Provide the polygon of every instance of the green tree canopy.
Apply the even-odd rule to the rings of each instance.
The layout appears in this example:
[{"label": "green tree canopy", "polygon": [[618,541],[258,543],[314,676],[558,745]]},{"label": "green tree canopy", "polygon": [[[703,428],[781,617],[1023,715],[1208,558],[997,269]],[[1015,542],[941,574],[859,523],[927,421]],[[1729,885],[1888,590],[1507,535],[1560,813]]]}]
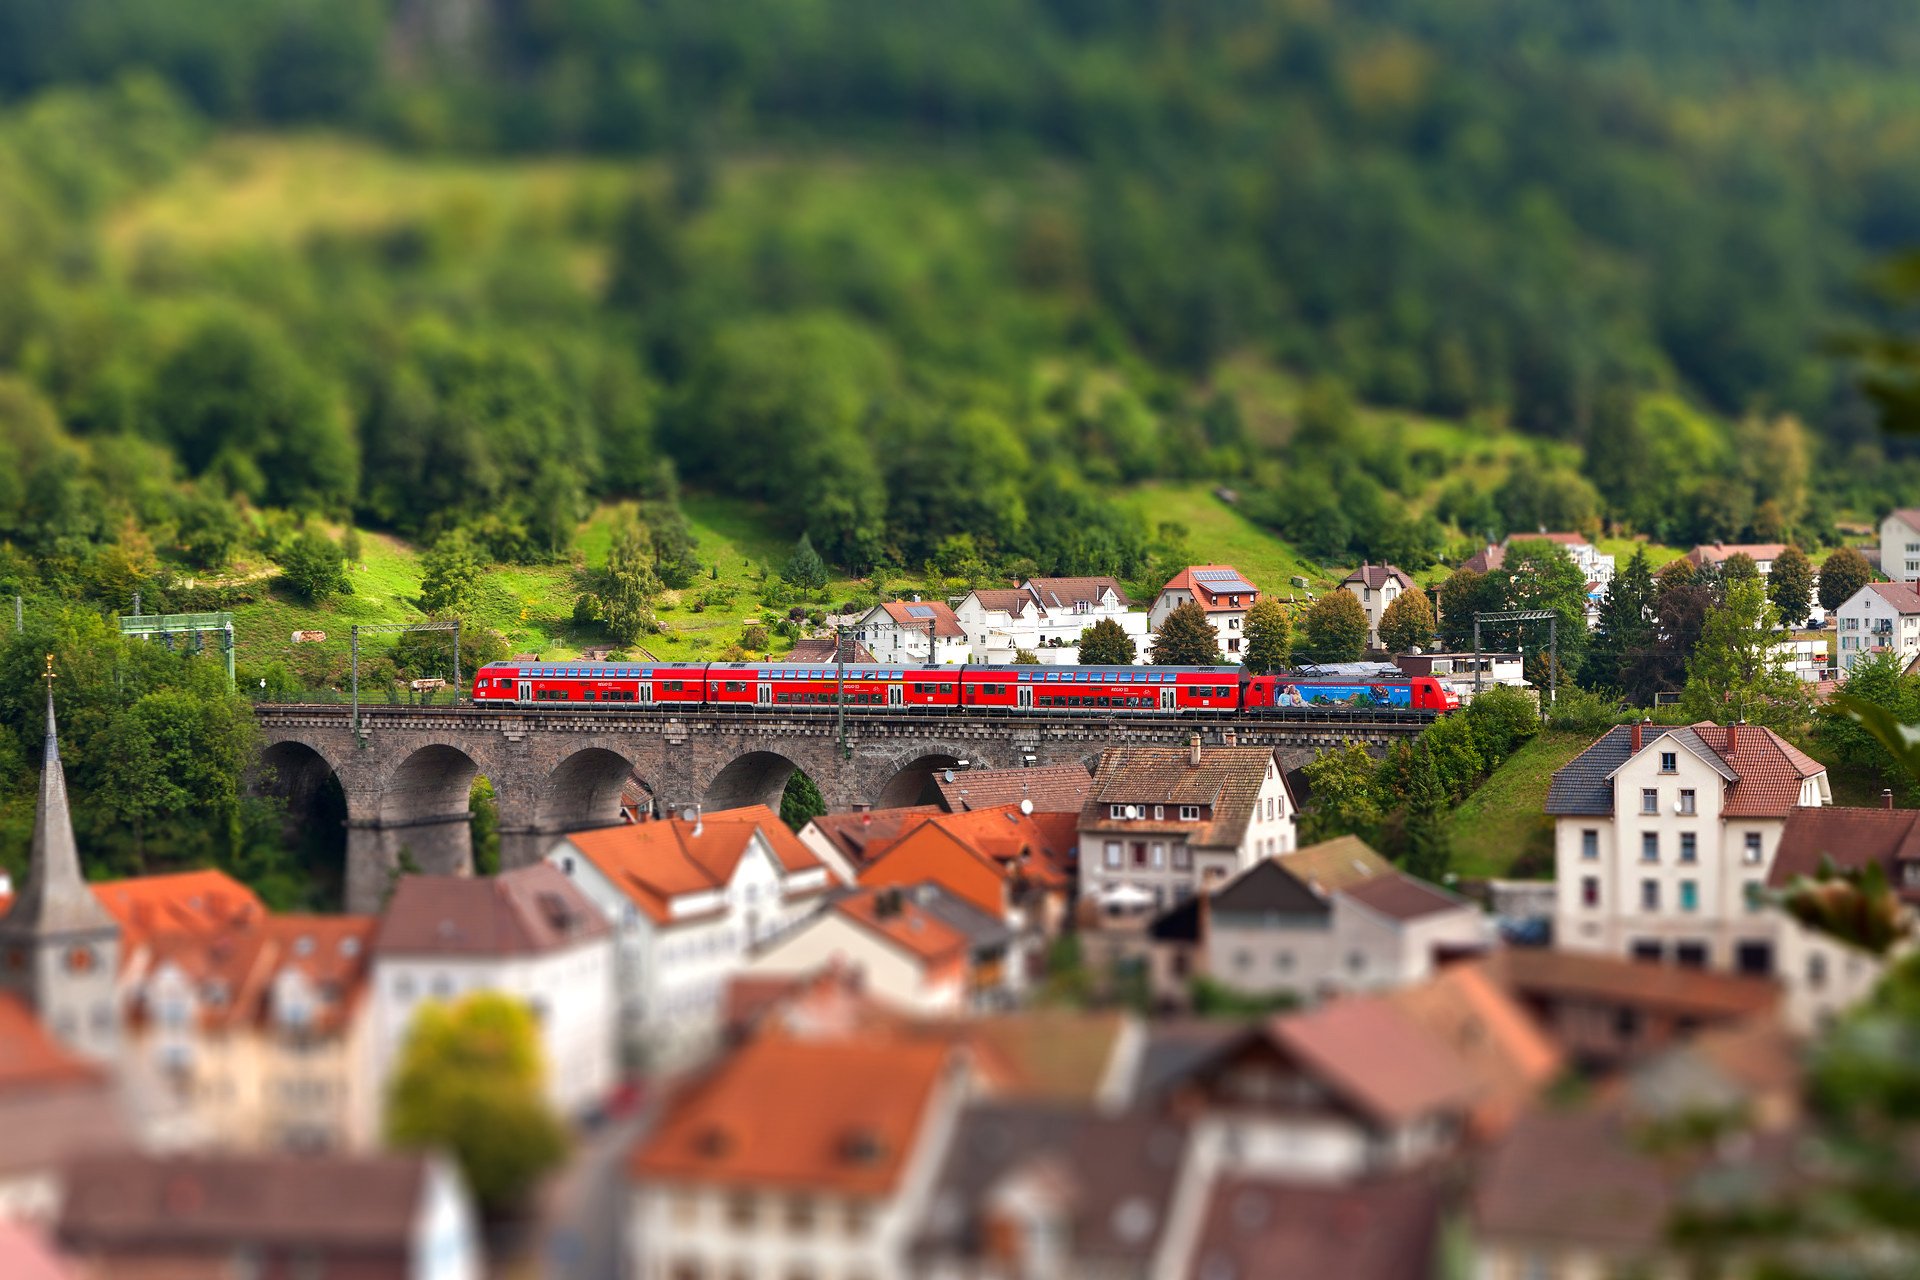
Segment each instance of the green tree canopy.
[{"label": "green tree canopy", "polygon": [[1821,565],[1818,596],[1822,609],[1830,615],[1874,578],[1872,567],[1858,550],[1851,547],[1840,547],[1829,554]]},{"label": "green tree canopy", "polygon": [[1430,750],[1425,744],[1415,745],[1408,783],[1406,810],[1405,852],[1401,865],[1408,874],[1435,884],[1443,883],[1452,866],[1451,829],[1451,803]]},{"label": "green tree canopy", "polygon": [[1656,636],[1654,612],[1655,585],[1645,547],[1637,547],[1625,566],[1611,580],[1601,602],[1597,624],[1581,668],[1580,679],[1588,688],[1626,690],[1633,682],[1632,667],[1652,651]]},{"label": "green tree canopy", "polygon": [[781,822],[791,830],[797,832],[814,818],[827,812],[827,806],[816,784],[806,772],[796,768],[790,775],[783,789],[780,811]]},{"label": "green tree canopy", "polygon": [[1296,657],[1302,661],[1314,663],[1336,663],[1358,660],[1365,653],[1369,628],[1365,610],[1357,597],[1344,589],[1337,589],[1322,596],[1309,606],[1303,617],[1300,636],[1295,646]]},{"label": "green tree canopy", "polygon": [[599,594],[601,613],[609,634],[621,645],[631,644],[655,626],[652,604],[661,587],[653,571],[650,540],[636,522],[628,521],[616,531],[611,544]]},{"label": "green tree canopy", "polygon": [[1809,556],[1797,545],[1788,545],[1775,560],[1768,578],[1768,595],[1780,615],[1782,624],[1790,628],[1797,627],[1807,619],[1812,605],[1813,570]]},{"label": "green tree canopy", "polygon": [[440,536],[422,556],[421,608],[429,614],[443,612],[462,613],[471,606],[483,569],[479,555],[470,538],[463,530],[455,529]]},{"label": "green tree canopy", "polygon": [[1264,674],[1285,670],[1289,664],[1292,644],[1292,622],[1287,608],[1274,599],[1261,599],[1249,609],[1245,622],[1245,649],[1242,661],[1245,670],[1255,674]]},{"label": "green tree canopy", "polygon": [[1302,843],[1315,843],[1343,835],[1355,835],[1370,842],[1378,839],[1383,816],[1375,783],[1377,764],[1362,745],[1356,743],[1338,750],[1322,750],[1302,771],[1308,785],[1308,802],[1300,820]]},{"label": "green tree canopy", "polygon": [[1178,605],[1168,613],[1151,642],[1151,662],[1156,665],[1171,666],[1202,666],[1217,665],[1221,661],[1217,635],[1203,608],[1196,601],[1187,601]]},{"label": "green tree canopy", "polygon": [[814,548],[810,536],[803,531],[780,575],[785,581],[805,591],[818,591],[824,589],[828,581],[826,566]]},{"label": "green tree canopy", "polygon": [[560,1163],[568,1146],[565,1130],[546,1105],[542,1085],[547,1065],[542,1062],[537,1023],[524,1003],[502,993],[474,992],[450,1007],[432,1002],[420,1006],[402,1048],[391,1085],[387,1115],[387,1139],[398,1148],[430,1147],[451,1150],[481,1206],[497,1214],[522,1204],[542,1176]]},{"label": "green tree canopy", "polygon": [[1137,660],[1135,641],[1115,619],[1103,618],[1083,630],[1079,638],[1078,657],[1080,665],[1131,665]]},{"label": "green tree canopy", "polygon": [[1381,643],[1390,653],[1406,653],[1416,647],[1426,648],[1432,645],[1435,633],[1435,623],[1432,610],[1425,593],[1417,589],[1401,592],[1387,607],[1382,616],[1379,629]]},{"label": "green tree canopy", "polygon": [[1723,603],[1707,612],[1699,641],[1687,666],[1688,677],[1681,703],[1690,717],[1720,721],[1745,719],[1790,732],[1805,726],[1810,705],[1804,686],[1793,672],[1786,651],[1779,646],[1782,637],[1776,612],[1757,578],[1728,583]]},{"label": "green tree canopy", "polygon": [[310,526],[301,530],[279,554],[282,575],[293,589],[310,602],[319,603],[352,589],[346,573],[344,552],[338,544],[318,528]]}]

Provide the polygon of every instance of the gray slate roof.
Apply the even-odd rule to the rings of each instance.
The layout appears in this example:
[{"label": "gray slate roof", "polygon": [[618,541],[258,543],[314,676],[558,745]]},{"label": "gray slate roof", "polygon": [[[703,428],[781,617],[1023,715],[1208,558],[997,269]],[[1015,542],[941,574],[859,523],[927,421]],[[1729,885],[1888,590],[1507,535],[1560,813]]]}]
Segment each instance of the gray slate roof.
[{"label": "gray slate roof", "polygon": [[[1548,815],[1568,815],[1612,816],[1613,811],[1613,788],[1610,776],[1631,757],[1631,726],[1616,726],[1554,775],[1544,809]],[[1646,725],[1644,742],[1675,732],[1670,726]]]}]

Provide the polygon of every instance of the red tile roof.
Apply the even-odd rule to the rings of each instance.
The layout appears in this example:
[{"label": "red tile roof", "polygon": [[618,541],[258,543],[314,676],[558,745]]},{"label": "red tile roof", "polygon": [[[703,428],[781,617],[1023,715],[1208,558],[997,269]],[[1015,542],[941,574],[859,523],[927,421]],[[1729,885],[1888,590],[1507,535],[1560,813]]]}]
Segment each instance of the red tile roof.
[{"label": "red tile roof", "polygon": [[106,1078],[106,1071],[69,1051],[44,1027],[27,1004],[12,993],[0,992],[0,1093],[11,1094],[69,1082],[103,1082]]},{"label": "red tile roof", "polygon": [[1787,544],[1731,544],[1715,543],[1698,545],[1685,556],[1686,560],[1697,567],[1706,564],[1720,564],[1735,555],[1743,554],[1756,561],[1773,561],[1784,553]]},{"label": "red tile roof", "polygon": [[1688,727],[1739,775],[1739,781],[1729,789],[1723,813],[1727,817],[1784,817],[1800,805],[1801,782],[1825,772],[1825,767],[1768,729],[1760,726],[1724,726],[1702,721]]},{"label": "red tile roof", "polygon": [[1412,1176],[1334,1186],[1244,1174],[1222,1176],[1211,1188],[1188,1267],[1181,1274],[1208,1280],[1413,1280],[1434,1274],[1441,1204],[1438,1188],[1424,1177]]},{"label": "red tile roof", "polygon": [[787,874],[823,868],[818,856],[803,844],[767,806],[758,805],[706,814],[692,822],[675,817],[573,833],[566,839],[643,912],[658,923],[674,919],[668,903],[675,897],[725,888],[757,834]]},{"label": "red tile roof", "polygon": [[929,969],[964,959],[969,949],[969,938],[959,930],[925,910],[900,888],[891,886],[865,889],[837,900],[832,909]]},{"label": "red tile roof", "polygon": [[1637,962],[1620,957],[1550,948],[1509,948],[1496,953],[1485,962],[1491,980],[1522,997],[1578,998],[1696,1017],[1728,1017],[1767,1013],[1778,1006],[1779,988],[1767,979]]},{"label": "red tile roof", "polygon": [[0,1220],[0,1274],[11,1280],[82,1280],[79,1270],[70,1266],[38,1232],[25,1224]]},{"label": "red tile roof", "polygon": [[1381,876],[1346,888],[1345,895],[1378,913],[1397,921],[1405,922],[1446,911],[1477,910],[1473,905],[1437,887],[1410,876],[1395,873]]},{"label": "red tile roof", "polygon": [[921,1136],[931,1106],[953,1061],[947,1044],[842,1039],[798,1040],[771,1033],[748,1042],[670,1103],[652,1134],[633,1149],[627,1170],[637,1180],[881,1197],[893,1194]]},{"label": "red tile roof", "polygon": [[90,886],[98,900],[121,926],[123,957],[128,957],[142,943],[160,934],[185,932],[203,937],[253,927],[268,917],[265,903],[250,889],[222,871],[209,869],[173,874],[145,876],[97,883]]},{"label": "red tile roof", "polygon": [[1011,769],[956,771],[953,782],[946,782],[943,774],[935,774],[934,782],[944,807],[951,812],[1019,803],[1024,798],[1032,803],[1035,813],[1080,813],[1092,778],[1080,764],[1070,763]]},{"label": "red tile roof", "polygon": [[[1258,596],[1258,591],[1245,576],[1229,565],[1195,565],[1182,570],[1167,581],[1161,591],[1183,590],[1190,593],[1206,612],[1229,611],[1244,611],[1254,603]],[[1230,603],[1230,596],[1242,597],[1238,605]]]},{"label": "red tile roof", "polygon": [[845,857],[856,872],[865,864],[874,860],[901,838],[941,812],[936,806],[928,805],[881,810],[819,815],[809,824]]},{"label": "red tile roof", "polygon": [[[887,601],[880,606],[898,627],[925,635],[931,622],[938,638],[961,639],[966,636],[951,607],[944,601]],[[931,612],[916,614],[915,610],[927,610]]]},{"label": "red tile roof", "polygon": [[565,950],[609,933],[611,927],[603,915],[562,872],[542,861],[488,878],[416,875],[401,878],[380,921],[375,947],[383,955],[461,955],[500,958]]},{"label": "red tile roof", "polygon": [[1788,815],[1768,878],[1769,888],[1783,889],[1798,878],[1816,876],[1824,859],[1830,858],[1838,869],[1858,871],[1871,862],[1879,864],[1896,892],[1905,890],[1895,864],[1920,860],[1920,810],[1824,806],[1800,808]]},{"label": "red tile roof", "polygon": [[1475,1129],[1482,1137],[1501,1131],[1564,1069],[1564,1055],[1542,1027],[1474,961],[1449,965],[1423,983],[1386,993],[1384,998],[1434,1038],[1449,1047],[1482,1088],[1472,1116]]},{"label": "red tile roof", "polygon": [[1916,592],[1912,584],[1887,582],[1872,582],[1866,584],[1867,588],[1884,599],[1903,615],[1920,614],[1920,592]]},{"label": "red tile roof", "polygon": [[1268,1025],[1272,1037],[1328,1086],[1375,1119],[1390,1124],[1404,1123],[1435,1112],[1467,1109],[1481,1088],[1455,1055],[1391,1003],[1378,997],[1356,996],[1333,1001],[1309,1012],[1276,1017]]}]

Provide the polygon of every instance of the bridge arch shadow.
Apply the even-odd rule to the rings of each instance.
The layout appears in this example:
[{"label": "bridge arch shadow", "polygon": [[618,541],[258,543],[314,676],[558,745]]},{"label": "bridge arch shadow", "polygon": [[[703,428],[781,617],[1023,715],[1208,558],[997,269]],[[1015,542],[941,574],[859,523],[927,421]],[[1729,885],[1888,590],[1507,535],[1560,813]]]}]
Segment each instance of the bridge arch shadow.
[{"label": "bridge arch shadow", "polygon": [[709,784],[702,798],[703,809],[712,812],[764,804],[778,812],[787,781],[801,766],[786,755],[774,751],[754,750],[739,756],[722,769]]},{"label": "bridge arch shadow", "polygon": [[[535,803],[535,823],[542,831],[565,832],[617,824],[622,820],[621,800],[624,789],[635,776],[633,763],[615,751],[592,746],[570,755],[547,774]],[[652,786],[639,779],[641,789],[651,798]]]},{"label": "bridge arch shadow", "polygon": [[480,765],[463,750],[447,744],[429,744],[410,753],[391,771],[380,790],[377,821],[372,823],[389,865],[400,865],[403,852],[416,870],[433,874],[468,874],[473,868],[470,816],[471,791]]},{"label": "bridge arch shadow", "polygon": [[348,868],[348,799],[332,763],[316,749],[296,741],[273,742],[262,751],[252,788],[258,793],[285,806],[281,837],[293,860],[293,870],[306,891],[303,906],[313,910],[338,911],[344,907]]},{"label": "bridge arch shadow", "polygon": [[963,757],[950,752],[935,751],[922,754],[909,760],[897,767],[876,798],[875,807],[883,809],[896,808],[934,802],[938,798],[933,779],[951,769],[957,781],[964,780],[963,758],[973,767],[986,767],[984,762],[972,757]]}]

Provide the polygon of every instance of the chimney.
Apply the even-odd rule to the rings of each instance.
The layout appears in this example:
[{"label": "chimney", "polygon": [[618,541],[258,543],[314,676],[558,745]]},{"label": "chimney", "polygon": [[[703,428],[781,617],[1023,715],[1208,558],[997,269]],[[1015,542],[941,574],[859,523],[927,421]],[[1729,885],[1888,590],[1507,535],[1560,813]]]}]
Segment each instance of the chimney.
[{"label": "chimney", "polygon": [[1739,732],[1741,721],[1734,721],[1727,726],[1727,752],[1730,757],[1737,751]]},{"label": "chimney", "polygon": [[1222,742],[1224,746],[1233,747],[1237,745],[1237,731],[1231,727],[1227,727],[1222,732]]},{"label": "chimney", "polygon": [[1882,807],[1891,811],[1894,807],[1894,794],[1891,788],[1883,788],[1881,795]]},{"label": "chimney", "polygon": [[1189,735],[1189,762],[1192,767],[1198,767],[1201,763],[1201,736],[1196,732]]},{"label": "chimney", "polygon": [[1632,754],[1637,754],[1644,746],[1644,722],[1634,722],[1630,731],[1630,746]]}]

